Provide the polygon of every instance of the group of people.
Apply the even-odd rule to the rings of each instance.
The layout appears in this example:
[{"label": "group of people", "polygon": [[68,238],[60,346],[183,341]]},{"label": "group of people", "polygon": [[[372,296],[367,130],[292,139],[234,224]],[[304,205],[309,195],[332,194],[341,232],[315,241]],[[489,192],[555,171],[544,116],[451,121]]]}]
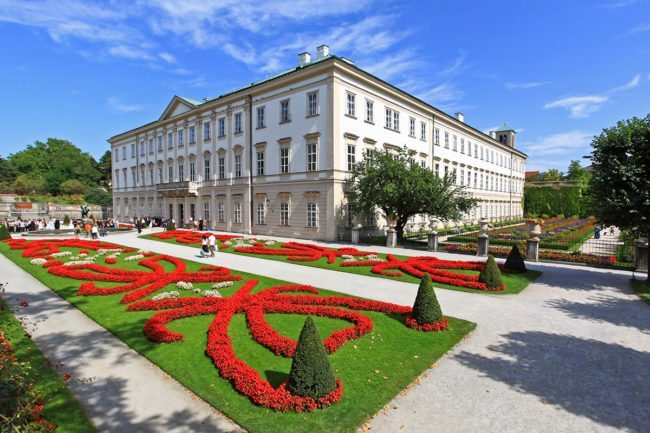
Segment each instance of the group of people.
[{"label": "group of people", "polygon": [[216,247],[216,238],[213,233],[205,233],[202,238],[201,243],[201,249],[200,251],[201,257],[215,257]]},{"label": "group of people", "polygon": [[62,227],[61,221],[57,219],[50,219],[49,221],[45,219],[38,219],[24,220],[20,219],[3,222],[11,233],[19,233],[31,231],[58,230],[64,228],[73,229],[72,222],[66,227]]}]

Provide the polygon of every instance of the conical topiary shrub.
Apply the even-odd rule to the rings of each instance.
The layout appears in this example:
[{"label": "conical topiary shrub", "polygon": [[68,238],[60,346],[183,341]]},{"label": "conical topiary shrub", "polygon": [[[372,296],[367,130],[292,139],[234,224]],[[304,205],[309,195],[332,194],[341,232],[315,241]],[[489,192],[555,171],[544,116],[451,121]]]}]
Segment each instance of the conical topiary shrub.
[{"label": "conical topiary shrub", "polygon": [[510,272],[521,273],[527,271],[524,259],[521,254],[517,244],[514,244],[506,260],[504,265],[504,269]]},{"label": "conical topiary shrub", "polygon": [[287,388],[291,393],[301,396],[317,399],[321,398],[329,394],[335,390],[337,386],[328,358],[319,333],[311,317],[307,317],[300,335],[297,345],[288,381]]},{"label": "conical topiary shrub", "polygon": [[66,215],[68,214],[64,215],[63,223],[66,227],[67,226],[70,224],[70,219],[68,215]]},{"label": "conical topiary shrub", "polygon": [[174,222],[173,221],[169,221],[167,224],[167,230],[169,231],[176,230],[176,226]]},{"label": "conical topiary shrub", "polygon": [[486,263],[478,278],[479,282],[482,282],[486,284],[487,288],[500,288],[502,285],[501,277],[501,273],[493,256],[488,254],[488,258]]},{"label": "conical topiary shrub", "polygon": [[443,315],[433,287],[432,281],[429,274],[425,273],[421,280],[413,308],[412,316],[419,325],[431,324],[442,321]]},{"label": "conical topiary shrub", "polygon": [[2,224],[0,224],[0,240],[10,239],[12,237],[11,236],[8,229],[6,225]]}]

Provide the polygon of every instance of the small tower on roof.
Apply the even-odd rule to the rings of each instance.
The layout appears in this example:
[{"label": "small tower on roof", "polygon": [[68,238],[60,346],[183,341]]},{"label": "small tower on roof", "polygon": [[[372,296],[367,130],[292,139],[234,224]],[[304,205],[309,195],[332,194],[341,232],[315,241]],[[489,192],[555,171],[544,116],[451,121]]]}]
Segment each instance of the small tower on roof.
[{"label": "small tower on roof", "polygon": [[501,143],[509,146],[513,148],[515,147],[515,142],[516,134],[515,130],[510,127],[507,122],[504,122],[503,126],[498,129],[494,132],[494,138]]}]

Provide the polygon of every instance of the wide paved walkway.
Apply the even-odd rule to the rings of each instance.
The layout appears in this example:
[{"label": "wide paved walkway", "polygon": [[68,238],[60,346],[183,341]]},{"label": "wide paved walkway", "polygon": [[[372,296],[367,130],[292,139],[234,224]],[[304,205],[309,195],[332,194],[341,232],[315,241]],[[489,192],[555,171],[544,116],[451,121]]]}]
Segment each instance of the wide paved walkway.
[{"label": "wide paved walkway", "polygon": [[[521,294],[507,296],[474,294],[438,289],[438,296],[445,314],[478,322],[478,329],[422,376],[420,382],[399,395],[371,422],[371,431],[384,432],[648,432],[647,409],[650,403],[650,307],[638,300],[627,286],[631,273],[567,265],[536,264],[529,267],[542,270],[544,274]],[[231,268],[375,299],[411,305],[418,287],[412,284],[218,252],[217,259],[196,258],[199,249],[140,239],[135,233],[111,235],[109,241],[198,261],[206,261]],[[143,405],[159,393],[148,384],[140,390]],[[402,255],[427,255],[421,251],[392,250]],[[436,253],[440,257],[468,260],[473,257]],[[131,416],[137,416],[142,405],[130,405]],[[197,401],[192,409],[199,413],[206,404]],[[359,248],[384,252],[382,247]],[[159,424],[146,431],[160,431]],[[9,288],[22,292],[22,287]]]}]

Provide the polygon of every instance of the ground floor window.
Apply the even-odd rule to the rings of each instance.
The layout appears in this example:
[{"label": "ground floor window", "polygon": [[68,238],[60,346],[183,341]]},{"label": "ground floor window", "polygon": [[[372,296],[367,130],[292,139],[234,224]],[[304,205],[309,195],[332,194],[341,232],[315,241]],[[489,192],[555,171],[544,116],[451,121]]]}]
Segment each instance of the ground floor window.
[{"label": "ground floor window", "polygon": [[242,219],[241,210],[241,203],[235,203],[234,206],[234,223],[239,224],[240,224]]},{"label": "ground floor window", "polygon": [[280,204],[280,225],[283,226],[289,226],[289,203],[287,202],[283,202],[281,203]]},{"label": "ground floor window", "polygon": [[257,224],[266,224],[265,220],[266,214],[266,209],[265,202],[261,201],[257,203]]},{"label": "ground floor window", "polygon": [[221,203],[218,203],[218,222],[223,223],[225,222],[225,206],[223,202],[219,202]]},{"label": "ground floor window", "polygon": [[309,202],[308,204],[307,202],[307,227],[317,227],[318,218],[317,217],[317,204],[313,202]]},{"label": "ground floor window", "polygon": [[209,221],[210,219],[210,203],[208,202],[204,202],[203,205],[203,216],[204,220]]}]

